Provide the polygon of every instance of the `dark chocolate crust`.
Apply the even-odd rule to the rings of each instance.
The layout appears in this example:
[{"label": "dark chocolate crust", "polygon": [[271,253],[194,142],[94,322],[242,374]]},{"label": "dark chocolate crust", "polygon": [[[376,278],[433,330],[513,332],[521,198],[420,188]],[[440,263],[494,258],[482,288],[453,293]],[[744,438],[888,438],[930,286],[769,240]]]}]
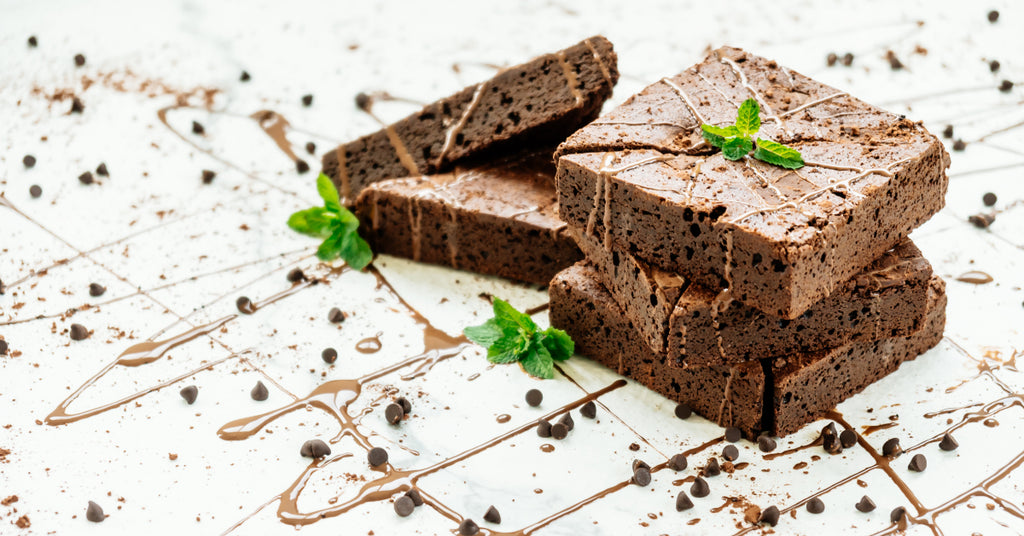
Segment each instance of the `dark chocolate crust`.
[{"label": "dark chocolate crust", "polygon": [[447,174],[387,180],[370,185],[358,196],[355,211],[361,222],[360,232],[376,252],[532,283],[546,285],[554,274],[580,260],[583,256],[557,216],[556,197],[553,185],[554,166],[548,150],[513,155],[471,168],[458,168]]},{"label": "dark chocolate crust", "polygon": [[453,164],[469,157],[544,143],[557,144],[578,128],[595,118],[618,80],[617,57],[610,42],[602,36],[594,36],[559,52],[543,55],[523,64],[503,69],[493,78],[426,106],[421,110],[381,130],[362,137],[325,154],[322,160],[323,172],[333,180],[345,203],[351,205],[362,190],[372,183],[389,178],[433,174],[451,169]]},{"label": "dark chocolate crust", "polygon": [[613,245],[608,250],[595,238],[573,229],[572,233],[588,260],[599,272],[601,280],[651,349],[668,355],[669,363],[676,366],[691,367],[736,363],[766,357],[834,348],[850,342],[875,340],[909,335],[922,327],[928,305],[928,286],[933,269],[909,238],[885,253],[854,277],[838,286],[831,294],[794,320],[778,319],[735,300],[723,305],[715,303],[721,289],[708,289],[681,276],[656,268]]},{"label": "dark chocolate crust", "polygon": [[[684,274],[706,288],[729,287],[731,298],[777,317],[795,319],[903,239],[944,205],[949,158],[938,139],[918,124],[872,106],[770,61],[733,48],[722,48],[678,76],[657,82],[578,132],[560,146],[557,182],[561,219],[666,271]],[[738,104],[754,94],[761,101],[763,124],[760,136],[791,145],[801,152],[807,165],[795,172],[748,158],[730,162],[701,139],[700,123],[732,124]]]}]

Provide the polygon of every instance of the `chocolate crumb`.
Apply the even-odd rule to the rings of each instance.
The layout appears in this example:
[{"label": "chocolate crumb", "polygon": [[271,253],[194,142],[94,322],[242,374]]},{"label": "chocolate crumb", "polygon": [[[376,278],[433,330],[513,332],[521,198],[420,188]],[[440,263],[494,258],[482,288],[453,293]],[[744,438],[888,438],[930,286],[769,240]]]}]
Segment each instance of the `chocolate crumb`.
[{"label": "chocolate crumb", "polygon": [[1014,86],[1014,84],[1012,81],[1003,79],[998,88],[1000,92],[1008,92],[1012,90]]},{"label": "chocolate crumb", "polygon": [[681,453],[672,456],[669,460],[667,465],[672,470],[677,472],[686,469],[688,464],[687,459],[685,455]]},{"label": "chocolate crumb", "polygon": [[842,58],[841,62],[843,65],[848,67],[851,66],[854,60],[854,56],[853,54],[848,52]]},{"label": "chocolate crumb", "polygon": [[596,418],[596,403],[593,401],[589,401],[581,407],[580,412],[582,416],[587,418],[592,419]]},{"label": "chocolate crumb", "polygon": [[252,302],[247,296],[242,296],[236,299],[236,307],[239,312],[246,315],[253,314],[256,310]]},{"label": "chocolate crumb", "polygon": [[958,139],[954,141],[953,146],[952,146],[954,151],[964,151],[966,148],[966,144],[962,139]]},{"label": "chocolate crumb", "polygon": [[70,109],[70,113],[76,113],[81,114],[84,110],[84,103],[79,97],[75,96],[72,99],[72,105]]},{"label": "chocolate crumb", "polygon": [[628,447],[630,451],[636,452],[640,450],[640,446],[637,442],[633,442]]},{"label": "chocolate crumb", "polygon": [[703,469],[702,474],[705,476],[712,477],[717,476],[721,474],[721,469],[719,463],[716,458],[711,458],[705,468]]},{"label": "chocolate crumb", "polygon": [[421,495],[417,489],[410,489],[405,495],[413,501],[414,505],[418,507],[423,505],[424,501]]},{"label": "chocolate crumb", "polygon": [[865,494],[855,506],[857,510],[863,513],[867,513],[873,511],[876,507],[875,503]]},{"label": "chocolate crumb", "polygon": [[950,433],[946,433],[939,444],[939,448],[944,451],[953,451],[957,449],[959,445],[955,439]]},{"label": "chocolate crumb", "polygon": [[33,185],[29,187],[29,192],[32,198],[39,198],[42,194],[42,188],[38,185]]},{"label": "chocolate crumb", "polygon": [[311,106],[311,105],[313,101],[313,95],[311,94],[306,94],[301,97],[301,101],[303,105],[307,107]]},{"label": "chocolate crumb", "polygon": [[998,21],[1000,14],[998,10],[991,10],[993,11],[989,11],[987,15],[987,19],[990,23],[994,23]]},{"label": "chocolate crumb", "polygon": [[201,176],[203,184],[211,184],[216,176],[215,172],[211,170],[202,170]]},{"label": "chocolate crumb", "polygon": [[367,462],[373,467],[378,467],[384,465],[388,460],[388,454],[386,450],[380,447],[374,447],[367,453]]},{"label": "chocolate crumb", "polygon": [[90,185],[94,183],[94,178],[91,172],[87,171],[83,173],[78,177],[79,182],[85,185]]},{"label": "chocolate crumb", "polygon": [[36,158],[32,155],[25,155],[23,158],[23,164],[25,168],[33,168],[36,163]]},{"label": "chocolate crumb", "polygon": [[327,318],[328,318],[329,322],[337,324],[342,322],[345,320],[347,315],[339,309],[335,307],[329,310]]},{"label": "chocolate crumb", "polygon": [[570,432],[574,429],[574,421],[571,416],[572,415],[568,412],[561,417],[558,422],[565,425]]},{"label": "chocolate crumb", "polygon": [[316,146],[314,142],[307,142],[305,145],[305,150],[311,155],[315,155],[316,151]]},{"label": "chocolate crumb", "polygon": [[688,419],[692,414],[692,410],[687,404],[683,403],[679,403],[675,408],[674,412],[676,417],[684,420]]},{"label": "chocolate crumb", "polygon": [[74,56],[74,62],[76,66],[77,67],[81,67],[85,65],[86,61],[86,59],[84,55],[79,53]]},{"label": "chocolate crumb", "polygon": [[203,125],[196,121],[192,121],[192,132],[198,135],[202,135],[205,133],[205,129]]},{"label": "chocolate crumb", "polygon": [[999,61],[995,60],[991,60],[989,63],[990,72],[994,73],[999,71],[999,70],[1001,66]]},{"label": "chocolate crumb", "polygon": [[894,458],[899,456],[902,452],[898,438],[891,438],[886,441],[883,445],[882,450],[883,455],[887,457]]},{"label": "chocolate crumb", "polygon": [[243,70],[240,75],[240,76],[239,80],[243,82],[247,82],[252,79],[251,78],[250,74],[246,71]]},{"label": "chocolate crumb", "polygon": [[775,450],[777,446],[775,440],[768,436],[763,435],[759,436],[757,441],[759,449],[763,452],[767,453]]},{"label": "chocolate crumb", "polygon": [[198,389],[195,385],[191,385],[184,388],[179,391],[180,396],[188,403],[186,404],[192,405],[196,401],[198,394]]},{"label": "chocolate crumb", "polygon": [[1,339],[0,340],[0,356],[8,355],[7,354],[9,349],[9,345],[8,344],[5,340]]},{"label": "chocolate crumb", "polygon": [[410,497],[403,495],[396,500],[394,504],[394,510],[397,515],[401,517],[407,517],[414,511],[415,505]]},{"label": "chocolate crumb", "polygon": [[780,516],[780,512],[777,506],[770,506],[763,510],[759,518],[759,522],[768,524],[773,527],[777,525],[779,521]]},{"label": "chocolate crumb", "polygon": [[404,410],[400,404],[392,403],[385,408],[385,418],[388,423],[395,425],[401,422],[405,415]]},{"label": "chocolate crumb", "polygon": [[897,56],[894,51],[888,50],[886,53],[886,59],[889,63],[892,70],[900,70],[904,68],[904,66],[901,61]]},{"label": "chocolate crumb", "polygon": [[978,228],[983,229],[990,227],[995,220],[996,219],[994,214],[979,213],[968,216],[967,221]]},{"label": "chocolate crumb", "polygon": [[317,459],[322,458],[331,454],[331,449],[325,442],[319,439],[315,439],[304,442],[300,449],[300,456]]},{"label": "chocolate crumb", "polygon": [[95,297],[100,297],[105,293],[107,289],[103,286],[94,282],[89,284],[89,292],[90,296]]},{"label": "chocolate crumb", "polygon": [[806,510],[810,513],[815,514],[819,514],[823,512],[825,508],[823,501],[819,497],[814,497],[809,500],[806,505]]},{"label": "chocolate crumb", "polygon": [[269,392],[265,384],[261,381],[257,381],[257,384],[251,389],[250,394],[251,398],[256,401],[263,401],[267,400],[269,396]]},{"label": "chocolate crumb", "polygon": [[96,174],[100,176],[109,177],[109,172],[105,163],[101,163],[96,169]]},{"label": "chocolate crumb", "polygon": [[547,438],[552,436],[552,426],[550,422],[544,419],[539,419],[537,425],[537,432],[538,436],[543,438]]},{"label": "chocolate crumb", "polygon": [[731,462],[737,460],[739,456],[739,452],[737,447],[733,445],[728,445],[722,449],[722,457],[726,460]]},{"label": "chocolate crumb", "polygon": [[70,326],[70,338],[75,341],[80,341],[85,339],[89,337],[89,330],[84,326],[80,324],[75,323]]},{"label": "chocolate crumb", "polygon": [[328,364],[333,364],[337,360],[338,354],[334,348],[329,347],[322,350],[321,357],[324,362]]},{"label": "chocolate crumb", "polygon": [[726,428],[724,435],[725,440],[731,443],[734,443],[740,440],[742,436],[742,432],[738,428],[734,427]]},{"label": "chocolate crumb", "polygon": [[372,104],[372,98],[367,94],[363,92],[359,92],[355,97],[355,103],[358,108],[364,111],[370,111]]},{"label": "chocolate crumb", "polygon": [[483,519],[488,522],[496,524],[501,524],[501,517],[498,511],[495,506],[491,505],[484,514]]},{"label": "chocolate crumb", "polygon": [[675,507],[677,512],[681,512],[693,508],[694,505],[692,501],[686,493],[686,492],[681,490],[676,498]]},{"label": "chocolate crumb", "polygon": [[38,45],[38,41],[37,37],[33,35],[28,38],[27,42],[29,47],[37,47]]},{"label": "chocolate crumb", "polygon": [[557,440],[561,440],[566,438],[569,430],[567,426],[563,422],[559,422],[551,425],[550,430],[551,437]]},{"label": "chocolate crumb", "polygon": [[631,480],[632,483],[641,487],[645,487],[649,485],[652,479],[651,474],[649,469],[642,467],[637,467],[634,471]]},{"label": "chocolate crumb", "polygon": [[944,128],[942,132],[943,137],[950,139],[952,138],[954,133],[954,129],[953,125],[949,124],[947,124]]},{"label": "chocolate crumb", "polygon": [[86,514],[86,519],[91,522],[98,523],[103,522],[106,517],[103,510],[101,506],[96,503],[92,501],[88,501],[88,504]]},{"label": "chocolate crumb", "polygon": [[302,281],[306,279],[304,272],[298,268],[294,268],[288,272],[287,276],[287,280],[292,283],[296,283]]},{"label": "chocolate crumb", "polygon": [[854,431],[849,429],[846,429],[841,432],[839,437],[840,443],[844,448],[850,448],[854,446],[857,442],[857,435]]},{"label": "chocolate crumb", "polygon": [[898,524],[906,518],[906,509],[902,506],[898,506],[891,511],[890,516],[890,522],[894,524]]},{"label": "chocolate crumb", "polygon": [[465,519],[460,523],[459,528],[459,536],[474,536],[479,533],[479,528],[477,524],[471,519]]},{"label": "chocolate crumb", "polygon": [[991,192],[988,192],[983,195],[982,200],[985,206],[991,207],[995,205],[997,201],[997,195]]},{"label": "chocolate crumb", "polygon": [[702,498],[708,496],[710,493],[710,489],[708,484],[704,478],[697,476],[690,488],[690,493],[695,497]]},{"label": "chocolate crumb", "polygon": [[912,458],[908,466],[909,470],[917,472],[923,472],[927,467],[927,461],[926,457],[922,454],[915,454]]},{"label": "chocolate crumb", "polygon": [[399,397],[393,401],[402,407],[404,414],[410,414],[412,409],[411,402],[405,397]]},{"label": "chocolate crumb", "polygon": [[543,399],[543,394],[540,390],[536,389],[531,389],[526,392],[525,399],[528,405],[532,407],[536,407],[540,405]]},{"label": "chocolate crumb", "polygon": [[305,161],[301,159],[297,159],[295,163],[297,172],[300,174],[303,174],[308,172],[310,168],[309,164]]}]

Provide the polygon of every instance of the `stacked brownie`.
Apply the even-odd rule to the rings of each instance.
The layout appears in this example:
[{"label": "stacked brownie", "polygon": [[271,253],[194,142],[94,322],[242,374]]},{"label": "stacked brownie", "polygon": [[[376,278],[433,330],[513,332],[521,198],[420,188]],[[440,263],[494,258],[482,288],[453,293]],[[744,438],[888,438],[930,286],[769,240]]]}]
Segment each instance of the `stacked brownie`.
[{"label": "stacked brownie", "polygon": [[[677,76],[658,81],[569,137],[556,151],[558,212],[587,259],[558,274],[551,284],[551,322],[571,334],[580,352],[724,425],[738,427],[751,439],[761,432],[787,435],[937,343],[944,327],[944,286],[907,235],[943,207],[949,159],[940,142],[920,125],[870,105],[770,61],[734,48],[722,48]],[[701,125],[731,125],[741,103],[750,97],[759,101],[762,127],[758,135],[798,149],[807,165],[793,171],[747,157],[732,162],[703,139]]]}]

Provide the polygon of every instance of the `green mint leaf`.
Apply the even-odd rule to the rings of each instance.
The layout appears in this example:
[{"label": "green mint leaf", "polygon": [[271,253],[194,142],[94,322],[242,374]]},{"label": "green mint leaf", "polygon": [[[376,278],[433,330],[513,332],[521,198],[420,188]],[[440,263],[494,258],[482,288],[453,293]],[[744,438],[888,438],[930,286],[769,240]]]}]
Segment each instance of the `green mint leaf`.
[{"label": "green mint leaf", "polygon": [[326,262],[336,259],[340,254],[342,248],[342,244],[347,235],[342,228],[335,227],[333,232],[321,244],[318,248],[316,254],[319,259]]},{"label": "green mint leaf", "polygon": [[757,147],[753,156],[759,160],[788,169],[798,169],[804,166],[804,162],[801,155],[797,150],[771,140],[757,138]]},{"label": "green mint leaf", "polygon": [[543,344],[532,344],[529,348],[528,352],[521,362],[523,369],[532,376],[542,379],[550,379],[554,377],[554,371],[553,360],[551,355]]},{"label": "green mint leaf", "polygon": [[339,250],[339,255],[352,269],[359,270],[363,269],[373,261],[373,253],[368,243],[353,230],[345,234]]},{"label": "green mint leaf", "polygon": [[494,298],[493,309],[496,321],[503,330],[507,331],[511,329],[523,333],[529,340],[537,330],[537,326],[529,316],[518,311],[507,302],[499,298]]},{"label": "green mint leaf", "polygon": [[758,102],[752,98],[748,98],[739,106],[735,125],[741,136],[751,138],[756,135],[760,128],[761,124],[759,116],[760,110]]},{"label": "green mint leaf", "polygon": [[331,179],[326,174],[322,173],[317,177],[317,187],[318,193],[323,200],[326,208],[330,211],[334,212],[338,212],[341,207],[339,195]]},{"label": "green mint leaf", "polygon": [[712,145],[716,147],[722,147],[728,139],[738,136],[740,133],[736,126],[732,125],[725,127],[719,127],[714,125],[702,124],[701,126],[704,138]]},{"label": "green mint leaf", "polygon": [[543,332],[543,337],[541,341],[555,361],[563,361],[568,359],[574,354],[574,343],[567,333],[562,330],[552,327],[550,327]]},{"label": "green mint leaf", "polygon": [[504,333],[494,320],[496,319],[491,318],[481,325],[477,326],[472,326],[466,327],[463,331],[464,335],[471,341],[483,347],[488,348],[504,336]]},{"label": "green mint leaf", "polygon": [[319,238],[325,238],[331,235],[334,219],[330,213],[325,209],[321,207],[316,207],[299,211],[292,214],[287,221],[288,226],[292,229],[300,233]]},{"label": "green mint leaf", "polygon": [[510,333],[506,331],[502,338],[495,341],[488,349],[488,359],[491,363],[500,364],[513,363],[519,361],[523,355],[527,353],[530,347],[530,338],[525,336],[521,333],[515,332]]},{"label": "green mint leaf", "polygon": [[753,149],[753,143],[749,138],[737,137],[725,141],[721,148],[724,158],[735,161],[741,159]]}]

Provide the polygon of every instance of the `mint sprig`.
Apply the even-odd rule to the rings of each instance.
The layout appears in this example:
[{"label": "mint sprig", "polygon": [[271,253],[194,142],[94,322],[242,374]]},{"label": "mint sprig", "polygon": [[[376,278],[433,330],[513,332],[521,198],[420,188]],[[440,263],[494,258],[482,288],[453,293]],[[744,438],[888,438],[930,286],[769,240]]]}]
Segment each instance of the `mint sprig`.
[{"label": "mint sprig", "polygon": [[357,217],[341,205],[338,192],[330,178],[321,172],[317,180],[317,190],[324,203],[324,207],[314,207],[293,213],[289,218],[287,224],[294,231],[323,240],[317,251],[317,257],[325,262],[340,257],[351,267],[357,270],[365,268],[373,259],[373,253],[369,245],[358,233],[359,221]]},{"label": "mint sprig", "polygon": [[753,158],[788,169],[797,169],[805,166],[801,155],[797,150],[772,140],[761,138],[754,139],[761,127],[759,103],[751,98],[744,101],[739,107],[735,124],[724,127],[706,124],[701,125],[704,139],[713,146],[721,149],[724,157],[735,162],[753,151]]},{"label": "mint sprig", "polygon": [[468,339],[488,349],[487,359],[492,363],[499,364],[519,363],[526,372],[532,376],[543,379],[554,378],[554,362],[568,360],[574,354],[574,342],[564,331],[551,327],[541,331],[528,315],[520,312],[503,300],[495,297],[493,305],[494,318],[487,320],[484,324],[465,328],[464,333]]}]

